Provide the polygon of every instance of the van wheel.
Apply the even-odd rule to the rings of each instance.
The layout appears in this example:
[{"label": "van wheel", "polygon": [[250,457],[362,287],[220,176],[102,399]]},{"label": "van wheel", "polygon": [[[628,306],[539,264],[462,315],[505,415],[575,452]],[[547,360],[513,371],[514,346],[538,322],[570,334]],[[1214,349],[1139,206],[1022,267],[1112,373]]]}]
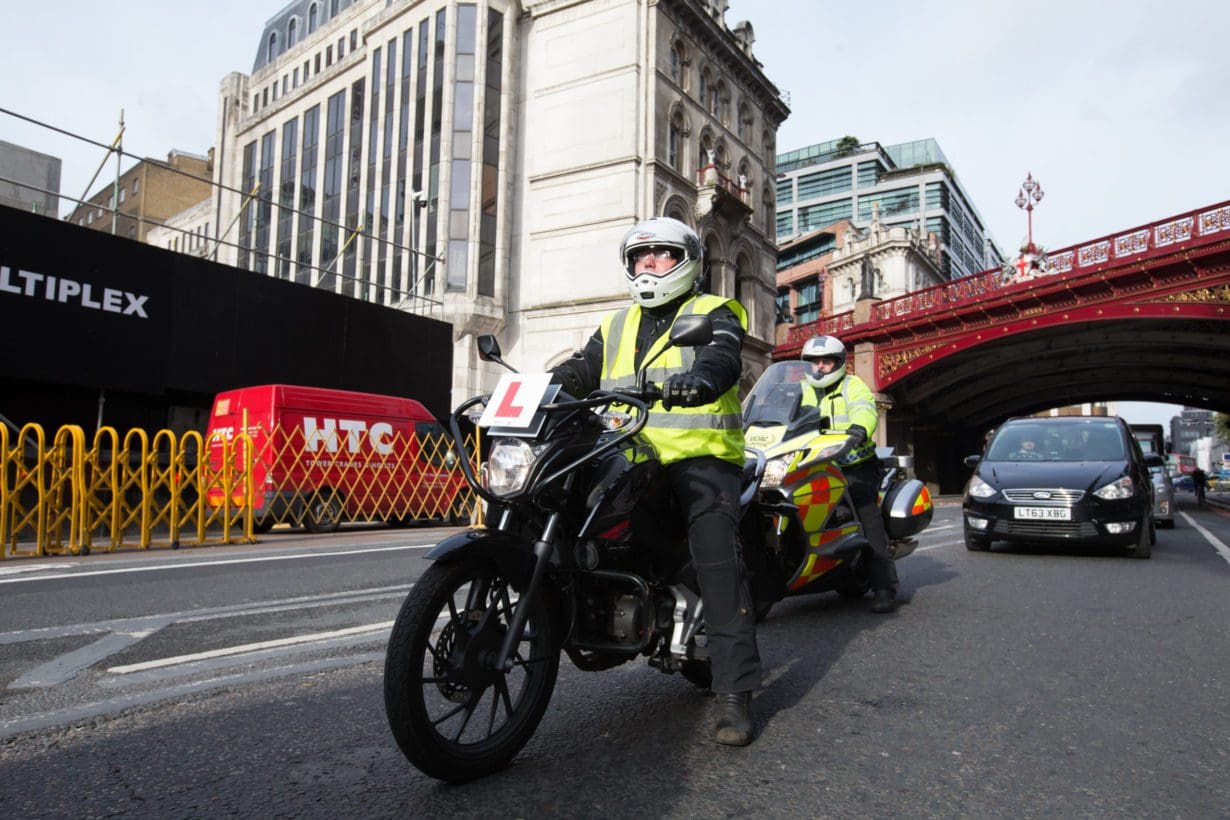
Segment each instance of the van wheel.
[{"label": "van wheel", "polygon": [[304,523],[308,531],[314,533],[328,533],[336,531],[341,524],[343,512],[341,496],[330,489],[323,489],[316,492],[308,502],[304,518]]},{"label": "van wheel", "polygon": [[264,518],[258,518],[253,523],[253,534],[264,534],[269,532],[275,524],[275,520],[271,517]]}]

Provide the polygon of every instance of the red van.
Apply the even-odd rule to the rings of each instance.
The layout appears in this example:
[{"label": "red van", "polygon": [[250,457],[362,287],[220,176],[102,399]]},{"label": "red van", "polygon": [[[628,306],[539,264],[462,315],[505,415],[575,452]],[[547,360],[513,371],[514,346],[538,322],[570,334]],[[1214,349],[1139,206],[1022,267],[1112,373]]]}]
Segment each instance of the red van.
[{"label": "red van", "polygon": [[[441,424],[417,401],[398,397],[294,385],[263,385],[222,392],[215,398],[208,426],[206,445],[212,471],[222,470],[225,447],[243,427],[246,410],[247,431],[252,440],[255,530],[265,532],[276,523],[302,524],[311,532],[332,532],[344,521],[383,521],[400,525],[419,518],[446,518],[457,524],[468,519],[468,490],[450,438]],[[216,485],[206,491],[207,503],[217,508],[225,502],[223,489]],[[234,446],[234,463],[243,464],[243,446]]]}]

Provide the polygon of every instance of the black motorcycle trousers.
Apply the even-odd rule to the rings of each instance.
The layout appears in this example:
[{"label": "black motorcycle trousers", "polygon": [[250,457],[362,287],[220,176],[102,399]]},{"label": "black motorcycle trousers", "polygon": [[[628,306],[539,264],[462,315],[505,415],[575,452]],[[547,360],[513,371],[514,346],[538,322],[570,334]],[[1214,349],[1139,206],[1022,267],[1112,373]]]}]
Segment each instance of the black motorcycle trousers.
[{"label": "black motorcycle trousers", "polygon": [[872,458],[856,465],[842,468],[848,482],[851,498],[871,548],[864,556],[868,563],[871,588],[875,590],[895,590],[899,584],[895,563],[890,556],[887,534],[878,500],[878,491],[882,473],[878,459]]},{"label": "black motorcycle trousers", "polygon": [[736,541],[739,512],[740,466],[707,455],[668,465],[667,474],[675,498],[688,523],[689,546],[701,593],[705,622],[705,631],[712,670],[712,690],[716,693],[735,693],[757,690],[761,683],[761,663],[755,636],[755,616],[746,575]]}]

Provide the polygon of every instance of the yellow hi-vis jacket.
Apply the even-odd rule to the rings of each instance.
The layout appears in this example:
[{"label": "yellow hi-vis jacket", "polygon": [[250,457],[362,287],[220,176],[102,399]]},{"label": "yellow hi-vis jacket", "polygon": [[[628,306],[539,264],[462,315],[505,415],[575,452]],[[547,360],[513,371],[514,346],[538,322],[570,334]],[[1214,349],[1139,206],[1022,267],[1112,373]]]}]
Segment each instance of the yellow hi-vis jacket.
[{"label": "yellow hi-vis jacket", "polygon": [[817,406],[820,416],[829,416],[831,429],[844,430],[856,423],[867,431],[867,441],[841,458],[838,463],[843,466],[850,466],[861,463],[875,456],[874,434],[878,423],[878,416],[872,391],[862,379],[848,372],[837,385],[831,386],[826,392],[819,389],[804,389],[801,403],[805,406]]},{"label": "yellow hi-vis jacket", "polygon": [[[714,402],[699,407],[673,407],[668,413],[659,401],[650,405],[648,421],[641,434],[657,448],[661,463],[667,464],[699,456],[712,456],[741,465],[745,459],[741,409],[735,384]],[[642,311],[638,304],[605,316],[600,327],[604,345],[600,387],[605,390],[636,386],[635,348]],[[653,359],[647,378],[661,386],[670,375],[690,372],[695,359],[695,351],[689,347],[674,347],[654,359],[669,339],[669,330],[655,340],[642,359],[645,363]],[[747,328],[746,311],[738,301],[703,294],[692,297],[680,306],[674,318],[691,314],[708,314],[724,306],[737,316],[743,329]]]}]

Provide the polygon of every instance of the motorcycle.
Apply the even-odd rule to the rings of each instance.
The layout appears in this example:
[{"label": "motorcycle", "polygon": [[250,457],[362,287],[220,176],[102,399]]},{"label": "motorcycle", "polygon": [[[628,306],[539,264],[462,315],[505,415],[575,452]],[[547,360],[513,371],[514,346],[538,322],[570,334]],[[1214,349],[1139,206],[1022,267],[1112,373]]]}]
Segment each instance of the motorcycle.
[{"label": "motorcycle", "polygon": [[[433,563],[412,588],[393,625],[385,662],[385,704],[390,728],[403,754],[424,774],[459,783],[503,768],[532,736],[552,698],[562,650],[583,671],[602,671],[643,656],[662,672],[682,674],[697,686],[708,687],[712,678],[704,637],[702,605],[682,523],[653,446],[639,434],[660,391],[645,375],[653,358],[640,369],[635,386],[576,399],[560,393],[547,374],[506,374],[492,394],[466,400],[450,417],[450,430],[460,453],[466,453],[460,420],[476,416],[490,443],[483,482],[475,476],[468,457],[459,460],[469,484],[488,503],[487,527],[453,535],[426,554]],[[667,347],[705,345],[713,338],[706,316],[684,316],[675,321]],[[478,339],[480,357],[506,367],[493,335]],[[757,489],[751,475],[741,500],[746,504]]]},{"label": "motorcycle", "polygon": [[[811,389],[804,380],[809,364],[801,361],[782,361],[769,366],[744,401],[745,446],[749,456],[749,469],[756,480],[756,494],[741,526],[741,538],[753,588],[758,620],[766,616],[773,603],[787,596],[832,591],[849,598],[863,597],[870,588],[865,536],[838,461],[854,443],[845,432],[827,429],[829,420],[820,416],[817,406],[804,402],[804,389]],[[918,542],[912,537],[930,525],[934,507],[925,483],[905,476],[912,463],[908,456],[897,456],[891,448],[877,448],[877,455],[885,470],[879,486],[879,502],[894,561],[912,554]]]}]

